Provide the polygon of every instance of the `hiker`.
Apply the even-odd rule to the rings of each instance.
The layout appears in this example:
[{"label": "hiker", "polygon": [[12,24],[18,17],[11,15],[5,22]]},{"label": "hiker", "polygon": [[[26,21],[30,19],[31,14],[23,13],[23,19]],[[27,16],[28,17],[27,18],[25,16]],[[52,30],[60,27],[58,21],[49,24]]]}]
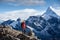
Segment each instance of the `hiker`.
[{"label": "hiker", "polygon": [[21,24],[22,30],[23,33],[27,32],[25,31],[26,29],[26,25],[24,20]]}]

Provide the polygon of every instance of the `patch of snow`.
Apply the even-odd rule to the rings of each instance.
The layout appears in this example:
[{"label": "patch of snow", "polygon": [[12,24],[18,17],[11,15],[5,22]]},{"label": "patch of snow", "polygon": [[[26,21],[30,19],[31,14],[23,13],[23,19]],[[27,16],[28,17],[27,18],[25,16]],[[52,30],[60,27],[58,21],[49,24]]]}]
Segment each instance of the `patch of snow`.
[{"label": "patch of snow", "polygon": [[27,26],[29,29],[33,30],[35,29],[29,26]]}]

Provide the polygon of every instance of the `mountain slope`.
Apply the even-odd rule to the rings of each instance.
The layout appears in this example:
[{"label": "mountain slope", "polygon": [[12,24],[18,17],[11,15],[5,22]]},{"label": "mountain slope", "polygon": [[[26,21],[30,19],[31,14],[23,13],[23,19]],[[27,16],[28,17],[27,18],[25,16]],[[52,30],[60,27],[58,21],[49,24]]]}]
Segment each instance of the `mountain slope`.
[{"label": "mountain slope", "polygon": [[44,17],[47,21],[50,17],[51,16],[58,17],[58,15],[53,11],[51,7],[48,7],[48,8],[44,14],[41,16]]},{"label": "mountain slope", "polygon": [[[54,39],[59,37],[60,39],[60,19],[58,19],[59,16],[50,8],[48,8],[46,12],[41,16],[30,16],[26,21],[26,27],[27,25],[26,30],[27,33],[31,31],[32,30],[38,38],[40,38],[44,40],[52,40],[48,38],[50,38]],[[22,30],[21,26],[21,22],[19,21],[22,21],[18,18],[17,20],[12,22],[11,20],[10,20],[3,22],[3,24],[7,24],[12,26],[13,29],[18,30]]]},{"label": "mountain slope", "polygon": [[0,20],[0,24],[4,22],[4,20]]},{"label": "mountain slope", "polygon": [[17,30],[22,30],[21,25],[21,20],[20,22],[21,19],[19,17],[18,19],[10,24],[12,27],[13,28]]},{"label": "mountain slope", "polygon": [[12,23],[13,21],[14,23],[14,20],[10,20],[12,19],[5,21],[0,24],[3,25],[8,25]]},{"label": "mountain slope", "polygon": [[37,16],[30,16],[26,21],[26,25],[30,26],[35,29],[39,31],[43,30],[44,29],[46,25],[46,21],[40,16],[41,17]]},{"label": "mountain slope", "polygon": [[[26,20],[26,24],[31,27],[31,28],[37,37],[42,39],[43,40],[52,40],[50,38],[55,39],[56,36],[56,40],[58,36],[59,37],[60,37],[59,33],[60,35],[60,27],[59,29],[60,25],[60,21],[57,20],[60,20],[60,19],[58,19],[59,16],[50,8],[48,8],[46,12],[41,16],[43,17],[35,16],[31,16]],[[41,30],[41,28],[42,28],[42,29]],[[53,37],[54,37],[54,38],[53,38]]]}]

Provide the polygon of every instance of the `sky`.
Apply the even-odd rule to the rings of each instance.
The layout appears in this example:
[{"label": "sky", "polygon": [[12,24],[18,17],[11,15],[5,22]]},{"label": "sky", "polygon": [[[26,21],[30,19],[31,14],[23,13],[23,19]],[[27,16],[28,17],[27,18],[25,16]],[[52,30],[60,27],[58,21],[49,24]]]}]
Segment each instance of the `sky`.
[{"label": "sky", "polygon": [[[12,19],[10,18],[15,19],[19,17],[23,19],[26,18],[27,18],[32,15],[35,15],[40,14],[47,10],[47,8],[51,6],[56,9],[59,10],[60,10],[60,0],[0,0],[0,16],[1,14],[0,19],[6,20],[7,19]],[[5,15],[6,17],[3,16]],[[2,15],[3,17],[1,17]]]}]

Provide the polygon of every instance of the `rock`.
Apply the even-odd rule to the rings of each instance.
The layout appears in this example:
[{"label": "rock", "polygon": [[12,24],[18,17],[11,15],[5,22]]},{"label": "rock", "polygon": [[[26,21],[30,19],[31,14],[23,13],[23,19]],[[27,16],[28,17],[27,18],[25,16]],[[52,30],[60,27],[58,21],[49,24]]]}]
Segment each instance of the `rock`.
[{"label": "rock", "polygon": [[32,33],[31,30],[28,34],[28,36],[32,36]]},{"label": "rock", "polygon": [[2,35],[2,38],[1,36],[0,40],[21,40],[19,39],[14,37],[7,34],[8,35]]},{"label": "rock", "polygon": [[38,40],[34,38],[33,38],[30,40]]},{"label": "rock", "polygon": [[6,26],[6,27],[2,25],[2,28],[0,25],[0,40],[38,40],[33,36],[29,36],[31,35],[33,34],[29,33],[30,35],[27,35],[23,33],[20,31],[15,30],[10,27],[12,26]]},{"label": "rock", "polygon": [[20,34],[16,37],[19,38],[22,40],[30,40],[30,38],[22,34]]}]

